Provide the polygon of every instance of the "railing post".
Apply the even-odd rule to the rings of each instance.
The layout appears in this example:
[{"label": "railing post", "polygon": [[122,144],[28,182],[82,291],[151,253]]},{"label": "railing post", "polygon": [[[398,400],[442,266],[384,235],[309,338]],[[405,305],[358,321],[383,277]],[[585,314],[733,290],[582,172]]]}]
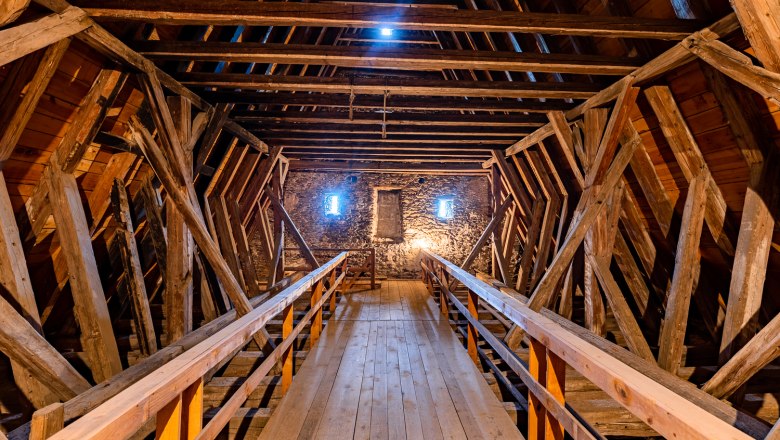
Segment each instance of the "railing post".
[{"label": "railing post", "polygon": [[329,284],[330,288],[335,290],[332,292],[330,300],[329,309],[332,318],[335,313],[335,309],[336,287],[337,273],[335,268],[330,272]]},{"label": "railing post", "polygon": [[182,434],[181,439],[186,440],[194,440],[202,430],[203,426],[203,379],[200,378],[183,392],[182,397]]},{"label": "railing post", "polygon": [[[319,307],[314,313],[311,324],[310,341],[310,346],[312,349],[320,336],[322,330],[323,322],[322,307]],[[311,306],[314,310],[322,296],[323,290],[323,280],[320,280],[314,285],[311,297]]]},{"label": "railing post", "polygon": [[[468,340],[467,342],[468,352],[474,362],[479,365],[478,342],[478,333],[476,328],[470,321],[468,324]],[[475,320],[478,320],[478,305],[479,297],[474,291],[468,290],[468,311]]]},{"label": "railing post", "polygon": [[[537,440],[545,438],[545,428],[546,410],[539,399],[529,390],[528,401],[528,440]],[[528,335],[531,343],[529,349],[529,372],[534,380],[543,386],[546,382],[547,372],[546,347],[538,341]]]},{"label": "railing post", "polygon": [[34,412],[32,416],[29,439],[32,440],[45,440],[52,436],[64,428],[64,405],[58,402],[49,405]]},{"label": "railing post", "polygon": [[[294,361],[293,356],[294,343],[291,343],[282,355],[282,380],[281,389],[282,395],[286,394],[292,382]],[[293,305],[292,303],[285,308],[282,314],[282,339],[283,341],[291,335],[293,328]]]},{"label": "railing post", "polygon": [[371,289],[375,291],[376,285],[376,255],[375,248],[371,248],[370,256],[371,264]]},{"label": "railing post", "polygon": [[439,266],[437,275],[440,281],[439,290],[440,309],[442,314],[446,317],[449,317],[449,306],[447,293],[448,291],[446,287],[447,284],[444,278],[444,273]]},{"label": "railing post", "polygon": [[[566,364],[562,359],[552,352],[548,350],[546,352],[547,363],[546,376],[546,388],[555,398],[559,403],[564,404]],[[550,440],[563,440],[565,432],[563,425],[547,411],[545,419],[545,430],[546,438]]]},{"label": "railing post", "polygon": [[155,440],[180,440],[182,431],[181,427],[182,415],[182,396],[180,395],[165,406],[157,413],[156,420],[156,431]]}]

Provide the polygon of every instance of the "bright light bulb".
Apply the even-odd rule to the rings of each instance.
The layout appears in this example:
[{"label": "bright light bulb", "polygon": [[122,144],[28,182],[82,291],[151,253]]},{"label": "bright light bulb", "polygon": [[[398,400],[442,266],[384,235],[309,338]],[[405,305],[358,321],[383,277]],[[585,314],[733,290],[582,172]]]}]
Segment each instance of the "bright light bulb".
[{"label": "bright light bulb", "polygon": [[393,29],[389,28],[381,28],[380,32],[382,36],[388,37],[393,35]]}]

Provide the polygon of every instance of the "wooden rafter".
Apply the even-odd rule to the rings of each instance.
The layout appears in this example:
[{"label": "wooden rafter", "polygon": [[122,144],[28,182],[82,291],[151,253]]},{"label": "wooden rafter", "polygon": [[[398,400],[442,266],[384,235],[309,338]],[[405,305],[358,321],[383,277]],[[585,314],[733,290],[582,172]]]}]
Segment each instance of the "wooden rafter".
[{"label": "wooden rafter", "polygon": [[161,24],[194,24],[264,26],[298,26],[375,28],[383,26],[398,29],[475,32],[503,32],[538,33],[560,35],[582,35],[610,37],[651,38],[678,40],[686,37],[696,29],[697,21],[648,19],[628,17],[593,16],[520,12],[504,12],[437,9],[433,11],[424,8],[376,7],[368,5],[340,5],[298,4],[283,5],[267,4],[246,4],[236,1],[223,1],[201,5],[194,5],[176,0],[130,2],[122,1],[104,2],[85,0],[76,0],[75,4],[84,7],[92,17],[145,21]]},{"label": "wooden rafter", "polygon": [[270,63],[329,65],[360,68],[365,67],[410,70],[472,69],[571,73],[609,75],[624,75],[630,73],[640,64],[631,59],[600,56],[495,52],[426,49],[401,49],[374,47],[364,48],[356,46],[324,46],[283,44],[159,41],[137,42],[134,47],[147,58],[158,60],[183,60]]}]

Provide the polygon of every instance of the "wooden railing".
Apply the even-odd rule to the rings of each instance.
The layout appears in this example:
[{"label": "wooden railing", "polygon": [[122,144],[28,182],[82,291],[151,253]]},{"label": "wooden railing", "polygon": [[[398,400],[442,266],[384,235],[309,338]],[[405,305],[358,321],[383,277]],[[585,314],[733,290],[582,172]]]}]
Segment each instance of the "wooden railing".
[{"label": "wooden railing", "polygon": [[[591,344],[542,314],[533,311],[517,299],[476,278],[456,265],[429,251],[422,251],[423,280],[431,292],[439,291],[442,312],[447,314],[449,300],[468,319],[467,348],[473,359],[478,363],[478,340],[481,336],[519,375],[528,388],[528,439],[563,439],[564,431],[576,439],[593,439],[602,437],[571,411],[565,403],[565,366],[569,365],[657,432],[667,438],[686,439],[751,439],[748,435],[687,399],[655,381],[608,353]],[[479,323],[477,312],[481,300],[502,314],[526,333],[529,341],[529,361],[527,366],[503,343]],[[458,282],[468,289],[467,304],[463,305],[451,291]]]},{"label": "wooden railing", "polygon": [[[370,284],[372,290],[376,288],[376,253],[375,248],[310,248],[311,252],[316,255],[320,255],[331,256],[341,252],[349,252],[353,261],[355,256],[360,255],[365,256],[362,264],[353,263],[350,267],[351,276],[347,278],[344,287],[344,291],[348,291],[360,277],[366,274],[370,277]],[[292,267],[285,267],[285,271],[306,271],[311,270],[311,266],[296,266]],[[284,252],[300,252],[299,248],[285,248]]]},{"label": "wooden railing", "polygon": [[[334,311],[336,304],[335,292],[346,277],[348,252],[342,252],[337,256],[231,324],[140,380],[49,438],[58,440],[71,439],[85,440],[100,439],[119,440],[129,438],[156,419],[156,439],[210,440],[215,438],[277,363],[281,362],[281,389],[284,394],[292,383],[294,358],[293,344],[299,333],[311,322],[311,345],[315,344],[321,333],[323,321],[323,307],[330,299],[330,310]],[[282,341],[244,381],[207,425],[203,426],[203,390],[204,376],[243,347],[275,316],[280,314],[282,319]],[[297,325],[293,328],[293,303],[310,288],[312,292],[310,308]]]}]

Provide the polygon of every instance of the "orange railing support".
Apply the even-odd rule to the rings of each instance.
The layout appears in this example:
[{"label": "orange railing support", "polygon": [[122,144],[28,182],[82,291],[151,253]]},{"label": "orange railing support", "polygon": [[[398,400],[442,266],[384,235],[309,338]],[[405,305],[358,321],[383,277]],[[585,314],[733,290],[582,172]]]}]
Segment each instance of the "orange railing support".
[{"label": "orange railing support", "polygon": [[[281,390],[283,396],[292,384],[293,376],[294,358],[293,360],[294,352],[294,344],[290,344],[288,348],[283,352],[282,359],[282,377]],[[292,332],[293,328],[293,304],[288,305],[282,313],[282,335],[283,339],[288,338]]]},{"label": "orange railing support", "polygon": [[185,440],[194,440],[200,433],[203,427],[203,378],[200,378],[182,393],[182,433],[181,438]]}]

